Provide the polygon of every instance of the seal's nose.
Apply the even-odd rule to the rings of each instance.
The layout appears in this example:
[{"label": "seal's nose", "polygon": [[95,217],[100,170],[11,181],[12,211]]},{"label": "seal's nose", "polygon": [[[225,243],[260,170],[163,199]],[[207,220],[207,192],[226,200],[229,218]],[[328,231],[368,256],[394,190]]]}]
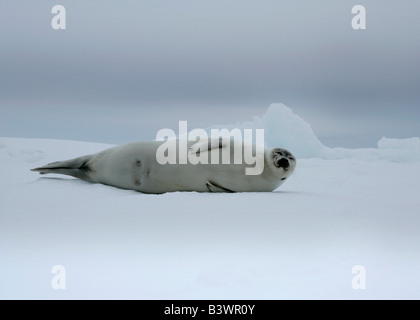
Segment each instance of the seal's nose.
[{"label": "seal's nose", "polygon": [[277,166],[286,169],[290,166],[289,160],[285,158],[282,158],[277,161]]}]

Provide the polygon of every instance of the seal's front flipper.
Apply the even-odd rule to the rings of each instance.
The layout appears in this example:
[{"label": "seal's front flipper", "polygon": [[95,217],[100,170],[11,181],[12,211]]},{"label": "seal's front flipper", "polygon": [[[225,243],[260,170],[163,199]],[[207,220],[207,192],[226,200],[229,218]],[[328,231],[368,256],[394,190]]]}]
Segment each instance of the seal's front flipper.
[{"label": "seal's front flipper", "polygon": [[232,193],[235,192],[231,190],[220,186],[211,181],[207,181],[206,184],[206,185],[210,192],[225,192]]},{"label": "seal's front flipper", "polygon": [[189,148],[189,152],[193,154],[198,154],[201,152],[210,151],[214,149],[219,149],[225,147],[226,143],[223,141],[221,137],[220,138],[216,138],[206,139],[200,140],[195,143]]}]

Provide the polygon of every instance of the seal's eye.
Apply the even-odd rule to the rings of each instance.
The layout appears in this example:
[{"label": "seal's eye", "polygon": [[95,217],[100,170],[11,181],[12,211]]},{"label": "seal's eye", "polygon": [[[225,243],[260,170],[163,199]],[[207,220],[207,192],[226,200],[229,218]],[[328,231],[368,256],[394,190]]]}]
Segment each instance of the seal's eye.
[{"label": "seal's eye", "polygon": [[287,169],[290,165],[289,161],[285,158],[277,159],[275,163],[277,167],[283,167],[281,168]]},{"label": "seal's eye", "polygon": [[289,151],[285,150],[284,149],[283,153],[285,157],[291,157],[292,155]]}]

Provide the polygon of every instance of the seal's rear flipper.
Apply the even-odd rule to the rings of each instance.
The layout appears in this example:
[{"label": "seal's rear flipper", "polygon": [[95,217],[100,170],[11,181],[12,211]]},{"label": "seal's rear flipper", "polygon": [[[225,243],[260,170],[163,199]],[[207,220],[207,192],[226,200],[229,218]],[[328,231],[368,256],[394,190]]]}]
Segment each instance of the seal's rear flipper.
[{"label": "seal's rear flipper", "polygon": [[44,166],[32,169],[30,171],[35,171],[41,174],[46,174],[51,173],[68,175],[85,180],[89,180],[89,173],[91,170],[89,163],[93,156],[89,155],[81,157],[64,161],[60,161],[48,164]]},{"label": "seal's rear flipper", "polygon": [[220,186],[211,181],[207,181],[206,184],[206,185],[210,192],[225,192],[232,193],[235,192],[231,190]]}]

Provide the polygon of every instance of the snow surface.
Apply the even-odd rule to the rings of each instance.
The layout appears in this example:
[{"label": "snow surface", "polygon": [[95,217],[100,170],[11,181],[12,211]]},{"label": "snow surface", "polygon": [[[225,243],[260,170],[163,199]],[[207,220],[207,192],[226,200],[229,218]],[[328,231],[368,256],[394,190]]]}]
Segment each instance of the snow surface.
[{"label": "snow surface", "polygon": [[[265,128],[267,145],[286,147],[299,157],[295,174],[275,192],[238,194],[171,193],[160,195],[149,195],[86,182],[63,176],[39,176],[28,169],[50,162],[97,152],[111,146],[95,143],[38,139],[0,138],[0,298],[70,299],[105,298],[148,299],[264,299],[327,298],[338,299],[397,298],[420,299],[420,157],[419,138],[405,139],[380,139],[377,149],[330,149],[321,144],[308,124],[284,105],[272,105],[265,116],[242,126]],[[66,290],[54,290],[51,286],[53,265],[63,265],[66,269]],[[366,290],[352,289],[353,265],[363,265],[366,270]]]}]

